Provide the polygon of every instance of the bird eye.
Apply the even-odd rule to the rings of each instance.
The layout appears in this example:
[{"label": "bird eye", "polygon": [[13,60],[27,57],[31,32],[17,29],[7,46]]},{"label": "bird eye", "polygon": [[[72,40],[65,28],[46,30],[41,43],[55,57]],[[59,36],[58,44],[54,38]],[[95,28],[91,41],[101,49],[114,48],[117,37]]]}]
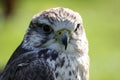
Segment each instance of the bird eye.
[{"label": "bird eye", "polygon": [[81,24],[77,24],[77,26],[75,30],[73,31],[76,32],[80,25]]},{"label": "bird eye", "polygon": [[47,33],[50,33],[52,30],[50,26],[45,24],[42,25],[42,30]]}]

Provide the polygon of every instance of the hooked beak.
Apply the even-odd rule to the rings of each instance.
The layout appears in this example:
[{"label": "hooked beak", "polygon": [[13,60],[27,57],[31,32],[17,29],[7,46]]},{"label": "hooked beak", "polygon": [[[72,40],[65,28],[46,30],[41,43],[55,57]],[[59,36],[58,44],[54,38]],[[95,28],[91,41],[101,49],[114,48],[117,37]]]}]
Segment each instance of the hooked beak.
[{"label": "hooked beak", "polygon": [[68,45],[69,39],[68,33],[64,32],[61,36],[61,40],[64,46],[65,46],[65,50],[66,50]]},{"label": "hooked beak", "polygon": [[54,38],[65,46],[65,50],[66,50],[69,42],[69,36],[70,38],[69,31],[70,30],[62,29],[64,30],[57,31],[55,37]]}]

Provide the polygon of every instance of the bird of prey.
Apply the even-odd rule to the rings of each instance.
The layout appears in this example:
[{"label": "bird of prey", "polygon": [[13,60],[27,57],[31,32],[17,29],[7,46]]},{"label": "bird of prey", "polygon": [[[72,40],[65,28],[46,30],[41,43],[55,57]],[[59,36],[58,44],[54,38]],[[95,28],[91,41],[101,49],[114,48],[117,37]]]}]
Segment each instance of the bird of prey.
[{"label": "bird of prey", "polygon": [[42,12],[41,12],[34,16],[33,17],[27,30],[23,40],[19,47],[17,48],[9,60],[5,68],[1,74],[0,76],[0,80],[89,80],[89,64],[88,47],[88,43],[83,25],[82,19],[79,13],[73,11],[67,8],[64,8],[58,7],[56,8],[51,8]]}]

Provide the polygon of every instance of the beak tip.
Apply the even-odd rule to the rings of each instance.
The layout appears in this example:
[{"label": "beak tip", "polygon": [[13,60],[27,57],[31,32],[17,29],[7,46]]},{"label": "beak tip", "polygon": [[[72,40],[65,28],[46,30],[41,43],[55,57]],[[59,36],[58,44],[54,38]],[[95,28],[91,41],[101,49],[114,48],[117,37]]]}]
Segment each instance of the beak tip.
[{"label": "beak tip", "polygon": [[65,50],[67,49],[67,45],[68,43],[63,41],[64,46]]},{"label": "beak tip", "polygon": [[65,47],[65,51],[67,49],[68,43],[68,37],[65,33],[62,37],[62,41]]}]

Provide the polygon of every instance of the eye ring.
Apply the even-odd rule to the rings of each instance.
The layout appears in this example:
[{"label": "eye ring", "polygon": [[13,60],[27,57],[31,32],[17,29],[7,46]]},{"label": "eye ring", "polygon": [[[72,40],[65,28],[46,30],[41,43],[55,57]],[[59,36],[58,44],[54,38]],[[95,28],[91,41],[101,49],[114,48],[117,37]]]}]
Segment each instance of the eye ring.
[{"label": "eye ring", "polygon": [[50,33],[52,30],[50,26],[45,24],[42,24],[42,30],[47,33]]}]

